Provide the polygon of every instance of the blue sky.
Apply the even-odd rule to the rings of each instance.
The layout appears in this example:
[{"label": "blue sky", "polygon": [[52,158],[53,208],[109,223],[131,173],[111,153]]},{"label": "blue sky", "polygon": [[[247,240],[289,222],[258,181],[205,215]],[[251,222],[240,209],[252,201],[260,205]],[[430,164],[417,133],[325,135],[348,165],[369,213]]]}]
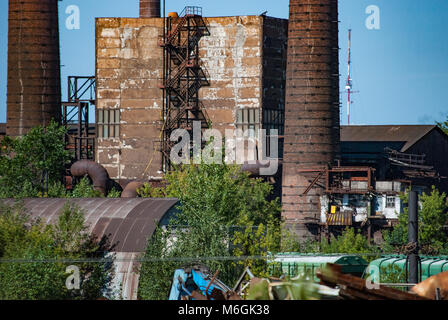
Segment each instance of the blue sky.
[{"label": "blue sky", "polygon": [[[354,95],[351,116],[351,124],[431,124],[439,120],[445,119],[448,114],[448,100],[446,96],[448,89],[448,0],[340,0],[340,60],[341,90],[345,87],[347,52],[347,29],[352,28],[352,75],[355,90],[360,92]],[[138,17],[138,0],[64,0],[59,2],[61,54],[63,97],[66,98],[66,79],[68,75],[94,75],[95,56],[94,49],[94,17]],[[185,5],[193,5],[202,6],[206,16],[257,15],[267,10],[269,16],[288,18],[288,0],[267,1],[263,0],[191,1],[167,0],[167,11],[181,11]],[[7,23],[8,1],[0,0],[0,122],[6,122],[7,37]],[[71,5],[76,5],[80,8],[81,21],[80,30],[68,30],[65,26],[66,8]],[[376,5],[380,10],[380,30],[368,30],[364,23],[369,15],[364,12],[369,5]],[[341,123],[346,124],[346,95],[341,92]]]}]

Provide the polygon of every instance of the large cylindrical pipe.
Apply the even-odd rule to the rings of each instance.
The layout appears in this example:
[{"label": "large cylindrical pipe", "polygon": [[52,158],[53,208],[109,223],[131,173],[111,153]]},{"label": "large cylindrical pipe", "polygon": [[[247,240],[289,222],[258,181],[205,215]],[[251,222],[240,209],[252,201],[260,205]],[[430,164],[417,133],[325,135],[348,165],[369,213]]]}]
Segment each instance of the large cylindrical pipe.
[{"label": "large cylindrical pipe", "polygon": [[60,61],[58,15],[58,0],[9,0],[8,49],[7,112],[7,122],[6,133],[11,136],[21,136],[29,131],[33,127],[38,125],[47,126],[52,118],[56,121],[60,122],[61,112]]},{"label": "large cylindrical pipe", "polygon": [[161,16],[161,1],[159,0],[140,0],[140,18],[160,18]]},{"label": "large cylindrical pipe", "polygon": [[138,197],[138,194],[137,189],[138,189],[144,186],[144,184],[143,182],[135,181],[130,181],[123,190],[121,194],[121,198],[134,198]]},{"label": "large cylindrical pipe", "polygon": [[338,21],[338,0],[290,0],[290,6],[286,82],[285,129],[284,145],[282,194],[282,213],[287,225],[294,228],[295,233],[301,238],[308,238],[313,237],[320,219],[320,197],[324,191],[319,182],[309,191],[305,192],[319,172],[311,173],[309,169],[323,170],[327,165],[332,165],[339,154],[340,128],[339,114]]},{"label": "large cylindrical pipe", "polygon": [[91,179],[93,183],[94,188],[99,191],[106,195],[107,193],[107,185],[110,179],[107,171],[104,167],[97,163],[91,160],[87,160],[83,159],[85,160],[80,160],[76,162],[72,165],[70,169],[71,173],[74,177],[82,177],[88,175]]}]

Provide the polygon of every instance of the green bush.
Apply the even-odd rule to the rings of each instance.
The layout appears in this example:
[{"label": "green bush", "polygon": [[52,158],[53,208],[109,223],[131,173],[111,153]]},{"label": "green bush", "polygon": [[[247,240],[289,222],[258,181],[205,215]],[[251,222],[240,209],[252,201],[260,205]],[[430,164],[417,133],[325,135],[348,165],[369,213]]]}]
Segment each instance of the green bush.
[{"label": "green bush", "polygon": [[[419,233],[419,243],[421,247],[421,252],[427,254],[442,254],[448,250],[448,236],[444,230],[444,226],[448,220],[448,208],[447,197],[445,193],[441,193],[433,186],[430,194],[424,193],[419,197],[421,205],[418,213]],[[400,214],[398,223],[391,232],[384,232],[385,244],[385,250],[390,252],[402,250],[402,247],[408,243],[408,208],[405,207],[404,212]],[[408,204],[408,192],[401,197],[404,205]]]},{"label": "green bush", "polygon": [[6,137],[0,142],[0,198],[11,198],[36,197],[38,192],[42,191],[52,184],[56,182],[60,181],[65,167],[70,157],[69,153],[65,150],[65,139],[66,129],[53,121],[45,128],[39,126],[32,129],[25,136],[14,139]]},{"label": "green bush", "polygon": [[[24,299],[28,300],[43,299],[95,299],[112,294],[108,288],[111,280],[111,264],[107,262],[65,262],[62,260],[71,260],[100,259],[104,256],[107,246],[98,243],[87,234],[82,212],[77,208],[66,204],[57,222],[53,225],[45,225],[39,221],[33,220],[25,214],[22,206],[17,204],[12,207],[4,206],[0,207],[0,257],[3,261],[0,265],[0,299]],[[66,268],[72,264],[80,269],[81,289],[67,290],[66,285]]]},{"label": "green bush", "polygon": [[69,197],[74,198],[93,198],[104,197],[104,195],[101,191],[95,190],[88,177],[83,177],[75,186]]},{"label": "green bush", "polygon": [[[233,284],[245,265],[255,265],[254,261],[246,260],[243,264],[232,261],[231,256],[266,255],[267,251],[278,246],[279,238],[273,235],[280,233],[273,230],[279,227],[280,206],[278,200],[272,201],[266,200],[272,191],[272,186],[259,179],[250,179],[247,173],[241,172],[239,166],[207,164],[182,166],[166,176],[168,184],[164,190],[156,190],[156,193],[168,197],[175,197],[179,199],[181,212],[171,221],[171,225],[166,231],[158,230],[149,243],[143,258],[155,260],[163,258],[194,258],[190,261],[163,261],[142,263],[139,288],[139,297],[143,299],[167,299],[169,285],[175,269],[189,264],[205,264],[212,272],[220,270],[219,279],[228,284]],[[151,196],[152,192],[148,186],[138,191],[144,196]],[[264,272],[263,264],[257,266],[256,271]],[[169,241],[170,235],[175,235],[176,239],[173,243]]]}]

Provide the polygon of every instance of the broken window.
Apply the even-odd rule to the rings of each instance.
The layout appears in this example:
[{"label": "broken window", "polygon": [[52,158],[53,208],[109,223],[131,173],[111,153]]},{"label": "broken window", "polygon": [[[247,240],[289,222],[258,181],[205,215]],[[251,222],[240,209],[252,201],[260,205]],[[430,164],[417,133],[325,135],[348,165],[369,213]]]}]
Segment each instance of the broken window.
[{"label": "broken window", "polygon": [[[280,109],[263,109],[263,119],[262,121],[263,125],[263,129],[266,129],[266,133],[269,138],[272,135],[271,130],[276,129],[279,136],[284,136],[284,110]],[[269,149],[270,144],[268,143],[267,155],[277,157],[283,158],[283,143],[279,142],[277,147],[278,149],[276,154],[271,155],[271,151]],[[278,137],[275,138],[278,139]]]},{"label": "broken window", "polygon": [[395,196],[387,196],[386,199],[386,208],[395,208]]},{"label": "broken window", "polygon": [[97,109],[97,117],[96,115],[97,123],[97,136],[100,138],[118,138],[120,134],[120,109]]}]

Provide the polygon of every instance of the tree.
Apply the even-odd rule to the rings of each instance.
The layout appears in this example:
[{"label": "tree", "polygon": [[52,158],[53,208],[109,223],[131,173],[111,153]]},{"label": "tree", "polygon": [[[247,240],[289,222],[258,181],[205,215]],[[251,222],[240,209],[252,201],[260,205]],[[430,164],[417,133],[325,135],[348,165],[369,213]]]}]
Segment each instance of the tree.
[{"label": "tree", "polygon": [[[29,300],[40,299],[94,299],[111,294],[109,287],[112,275],[110,262],[101,262],[108,245],[99,243],[88,235],[84,222],[83,214],[79,209],[68,204],[63,209],[56,224],[52,225],[45,225],[39,221],[33,220],[25,214],[23,207],[17,203],[14,207],[2,206],[0,213],[0,258],[5,261],[0,264],[0,299],[25,299]],[[66,267],[73,264],[80,269],[80,289],[69,290],[66,286]],[[98,259],[99,262],[81,262],[86,259]],[[62,260],[80,260],[75,263],[66,262]]]},{"label": "tree", "polygon": [[436,123],[438,127],[440,127],[447,135],[448,133],[448,118],[447,116],[447,120],[446,120],[443,122],[438,122]]},{"label": "tree", "polygon": [[25,197],[35,197],[39,191],[61,180],[63,171],[69,159],[69,154],[65,149],[64,137],[66,133],[65,127],[59,126],[56,122],[52,121],[46,128],[40,126],[32,128],[25,136],[14,139],[9,137],[5,137],[0,144],[0,198]]},{"label": "tree", "polygon": [[[445,193],[441,193],[433,186],[430,194],[424,193],[420,196],[421,207],[418,214],[419,231],[419,243],[423,252],[430,254],[439,254],[446,250],[448,238],[444,230],[444,226],[448,220],[448,210],[447,197]],[[394,228],[392,232],[385,232],[385,236],[386,244],[390,250],[398,250],[408,242],[408,210],[406,207],[403,213],[399,215],[399,222]],[[408,204],[408,192],[402,198],[404,204]]]},{"label": "tree", "polygon": [[[151,196],[151,194],[161,194],[167,197],[177,197],[180,201],[180,213],[172,219],[167,230],[158,230],[148,243],[147,249],[143,257],[153,261],[142,263],[139,290],[139,296],[144,299],[166,299],[171,278],[176,267],[181,267],[191,263],[206,264],[210,270],[220,270],[220,279],[227,283],[233,283],[243,267],[231,260],[231,255],[267,254],[267,250],[276,244],[266,244],[271,237],[265,238],[267,227],[275,225],[274,218],[280,220],[280,206],[278,200],[266,200],[272,191],[272,186],[260,179],[251,179],[247,173],[242,172],[239,166],[210,164],[182,166],[166,175],[167,184],[166,188],[155,190],[147,186],[139,190],[140,196]],[[173,257],[180,258],[193,258],[193,261],[175,262],[165,260]],[[235,234],[240,235],[234,245]],[[170,236],[175,236],[175,241],[170,241]],[[254,225],[258,227],[258,235]],[[261,242],[259,236],[264,238]],[[228,260],[222,259],[228,256]]]}]

